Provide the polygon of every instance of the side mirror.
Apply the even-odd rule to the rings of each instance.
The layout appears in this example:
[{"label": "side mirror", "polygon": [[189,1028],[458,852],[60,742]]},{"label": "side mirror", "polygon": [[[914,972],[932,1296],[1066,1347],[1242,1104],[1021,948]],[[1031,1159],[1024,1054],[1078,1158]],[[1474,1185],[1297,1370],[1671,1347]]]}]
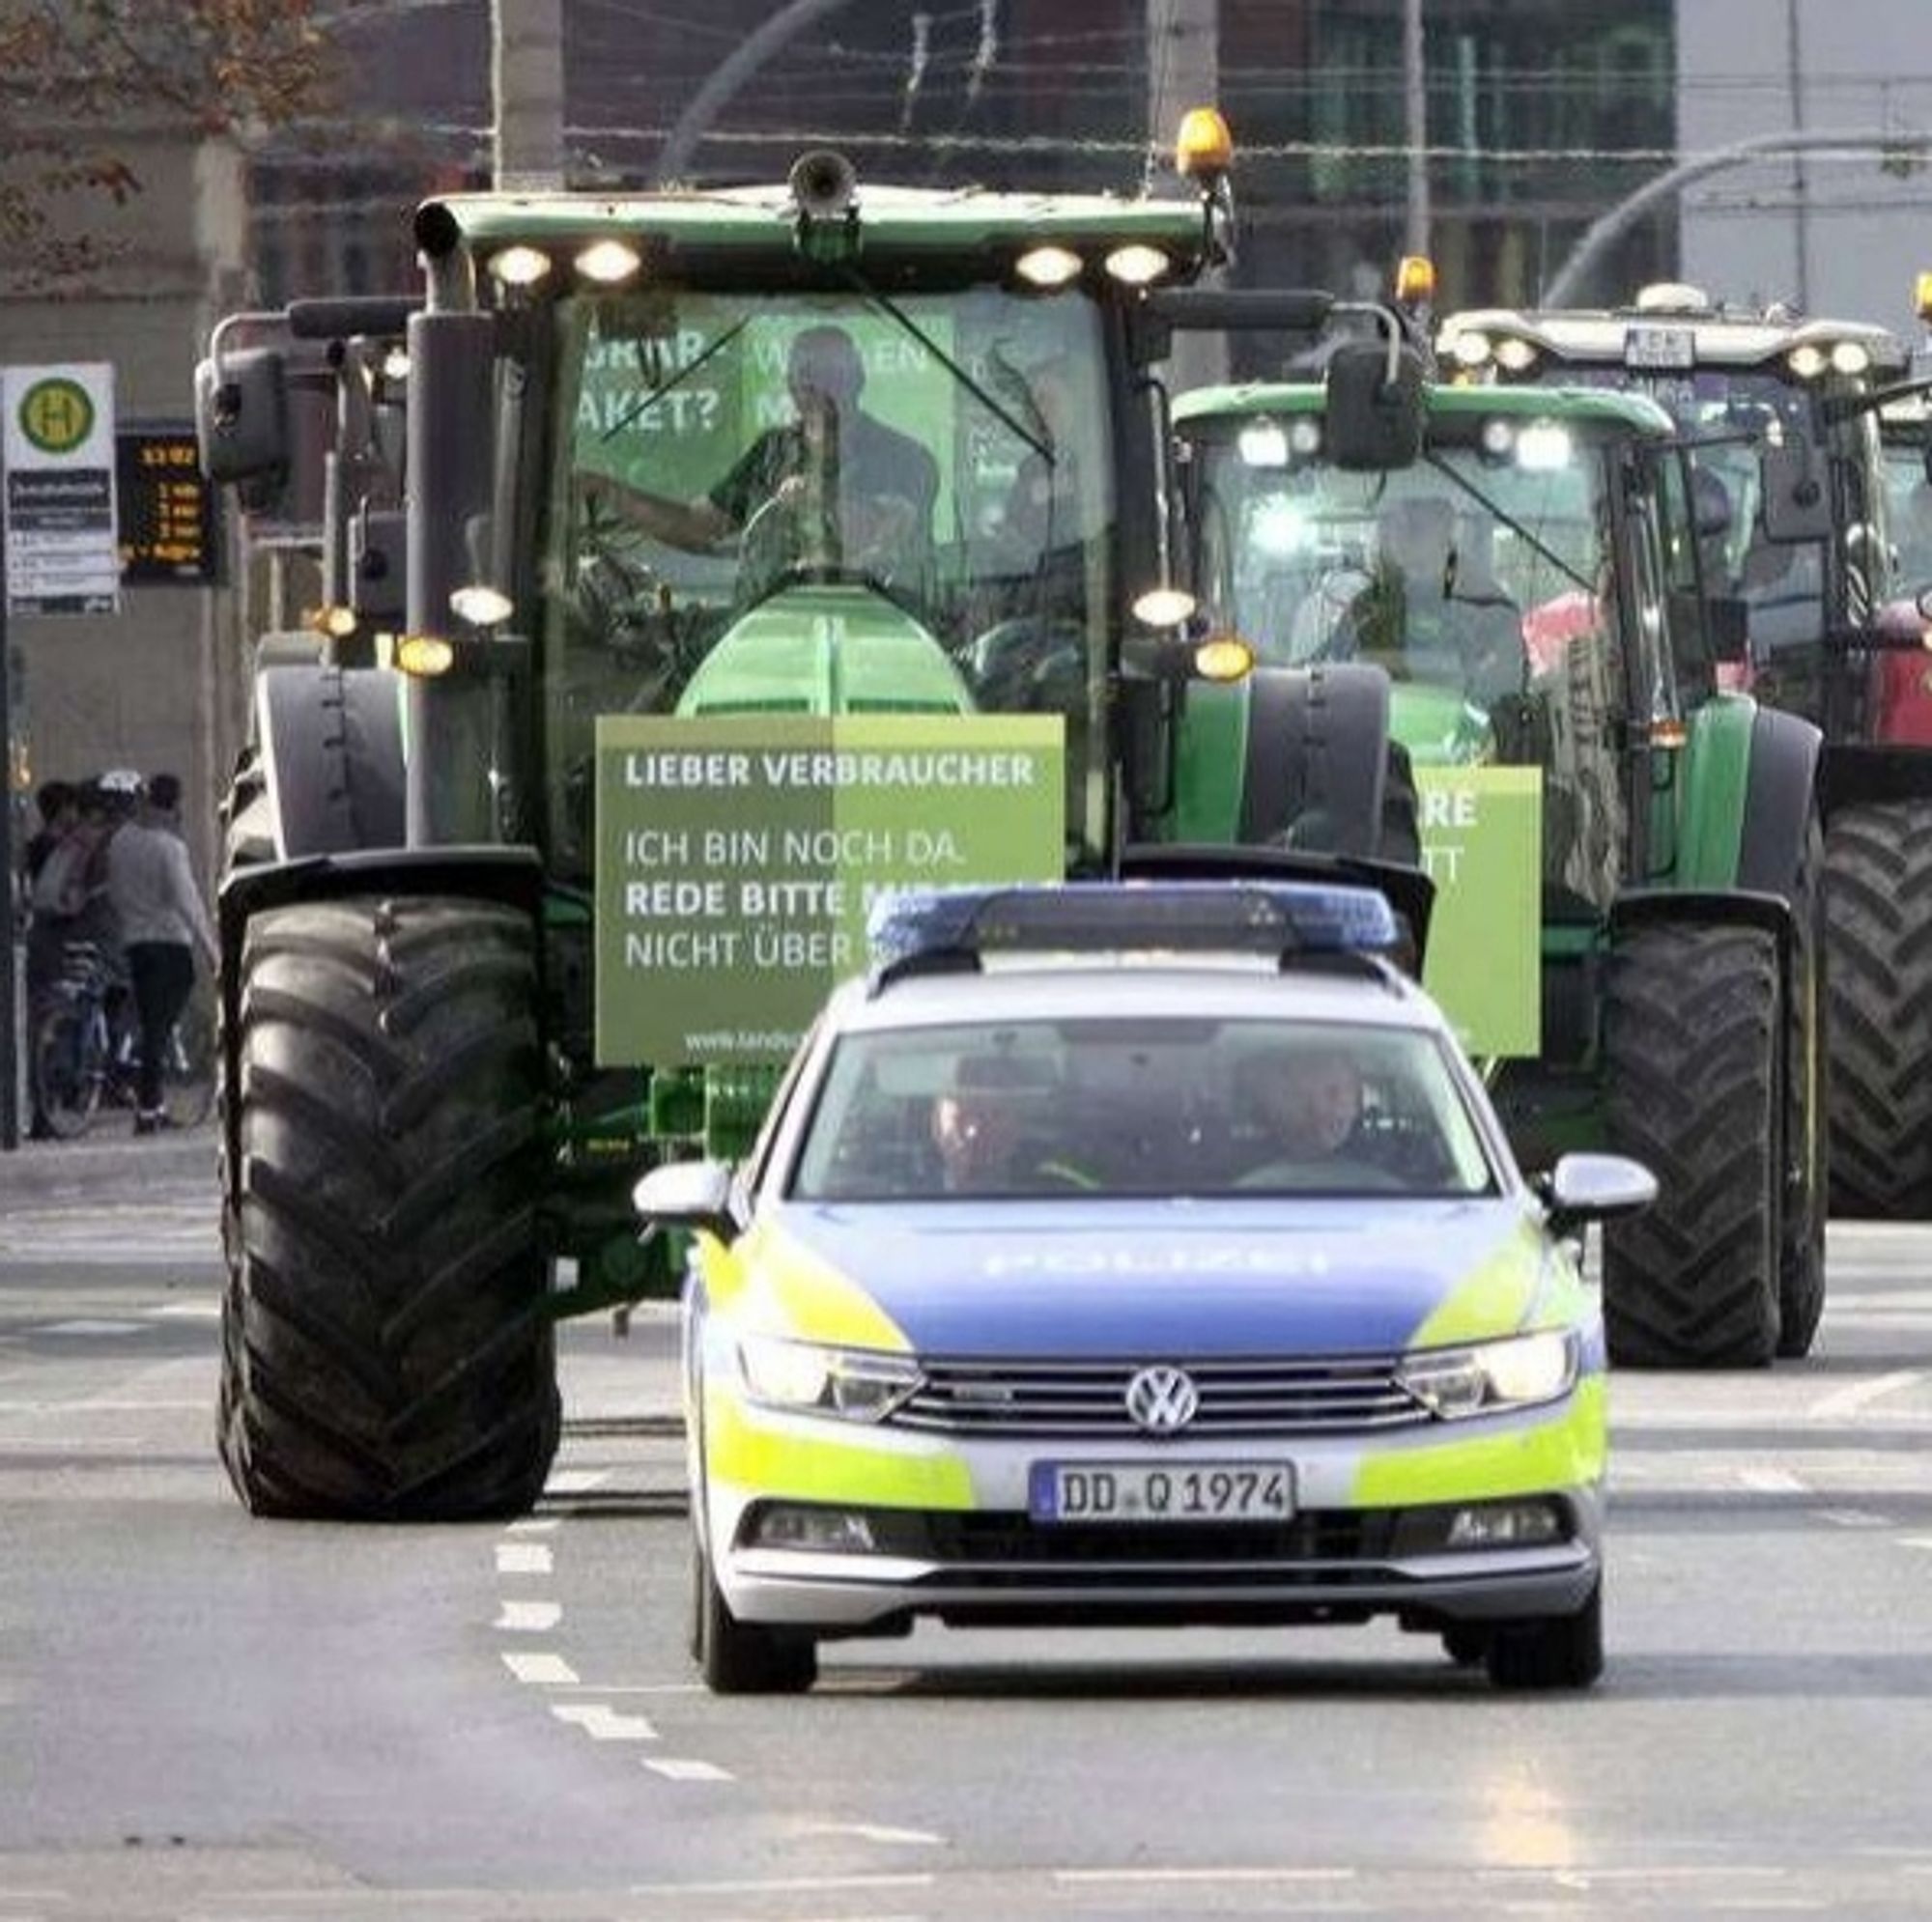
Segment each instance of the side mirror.
[{"label": "side mirror", "polygon": [[1832,533],[1832,511],[1823,462],[1808,441],[1801,438],[1790,445],[1761,450],[1764,531],[1771,542],[1780,544],[1823,540]]},{"label": "side mirror", "polygon": [[1570,1234],[1587,1224],[1641,1212],[1656,1201],[1659,1187],[1655,1176],[1643,1164],[1620,1155],[1579,1152],[1562,1155],[1548,1174],[1536,1185],[1546,1204],[1549,1231],[1557,1235]]},{"label": "side mirror", "polygon": [[1327,365],[1324,443],[1329,458],[1337,467],[1349,470],[1385,471],[1411,466],[1421,453],[1424,429],[1422,361],[1409,348],[1400,348],[1393,354],[1385,342],[1349,341],[1335,347]]},{"label": "side mirror", "polygon": [[201,466],[208,479],[217,484],[263,480],[276,486],[287,471],[290,456],[290,432],[284,361],[281,353],[270,349],[236,350],[197,364],[194,382],[196,426]]},{"label": "side mirror", "polygon": [[646,1229],[674,1228],[706,1232],[724,1242],[735,1238],[741,1227],[729,1204],[733,1169],[726,1163],[714,1161],[664,1163],[640,1178],[633,1190],[633,1205]]},{"label": "side mirror", "polygon": [[1748,659],[1748,605],[1743,597],[1734,595],[1711,595],[1705,599],[1706,635],[1712,657],[1718,662],[1736,663]]}]

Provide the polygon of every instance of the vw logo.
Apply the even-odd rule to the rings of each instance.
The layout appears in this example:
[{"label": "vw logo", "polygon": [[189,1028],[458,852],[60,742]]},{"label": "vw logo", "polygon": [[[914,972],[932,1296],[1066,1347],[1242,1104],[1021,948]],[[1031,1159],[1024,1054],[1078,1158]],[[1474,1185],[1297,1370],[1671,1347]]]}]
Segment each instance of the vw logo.
[{"label": "vw logo", "polygon": [[1169,1434],[1179,1431],[1192,1420],[1199,1409],[1199,1395],[1193,1379],[1182,1370],[1171,1366],[1161,1365],[1139,1370],[1128,1381],[1124,1396],[1126,1411],[1138,1427],[1154,1434]]}]

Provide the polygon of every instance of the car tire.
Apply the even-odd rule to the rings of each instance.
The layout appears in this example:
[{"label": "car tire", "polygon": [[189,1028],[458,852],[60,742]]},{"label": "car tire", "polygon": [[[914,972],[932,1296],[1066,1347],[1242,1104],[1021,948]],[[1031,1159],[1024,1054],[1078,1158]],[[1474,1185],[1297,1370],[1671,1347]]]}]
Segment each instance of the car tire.
[{"label": "car tire", "polygon": [[1770,930],[1750,925],[1662,922],[1624,932],[1611,954],[1605,1022],[1605,1100],[1610,1146],[1648,1165],[1659,1178],[1659,1201],[1639,1217],[1605,1225],[1603,1291],[1608,1354],[1614,1365],[1663,1368],[1759,1368],[1772,1362],[1779,1338],[1781,1231],[1784,1030],[1777,940]]},{"label": "car tire", "polygon": [[1574,1614],[1495,1625],[1485,1656],[1492,1683],[1506,1689],[1582,1689],[1595,1684],[1604,1667],[1601,1583],[1597,1584],[1583,1607]]},{"label": "car tire", "polygon": [[713,1695],[737,1695],[801,1693],[810,1690],[817,1676],[816,1643],[807,1634],[743,1623],[731,1614],[704,1552],[693,1535],[693,1606],[692,1638],[702,1682]]},{"label": "car tire", "polygon": [[1932,802],[1909,801],[1887,805],[1847,806],[1833,814],[1826,848],[1828,1028],[1833,1062],[1830,1143],[1833,1213],[1890,1220],[1932,1220],[1932,1082],[1921,1071],[1932,1049],[1932,950],[1925,934],[1932,921]]}]

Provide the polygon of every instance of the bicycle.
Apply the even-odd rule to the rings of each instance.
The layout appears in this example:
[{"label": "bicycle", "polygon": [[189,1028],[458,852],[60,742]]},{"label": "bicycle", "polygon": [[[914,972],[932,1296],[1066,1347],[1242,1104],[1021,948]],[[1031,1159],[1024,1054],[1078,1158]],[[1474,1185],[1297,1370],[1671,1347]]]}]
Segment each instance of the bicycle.
[{"label": "bicycle", "polygon": [[[135,1107],[139,1073],[139,1032],[132,995],[97,942],[71,942],[65,947],[63,971],[34,1023],[31,1061],[39,1112],[54,1137],[71,1140],[87,1133],[102,1105]],[[185,1128],[199,1124],[212,1109],[215,1084],[213,1012],[209,997],[200,982],[169,1033],[163,1071],[163,1110],[171,1126]]]}]

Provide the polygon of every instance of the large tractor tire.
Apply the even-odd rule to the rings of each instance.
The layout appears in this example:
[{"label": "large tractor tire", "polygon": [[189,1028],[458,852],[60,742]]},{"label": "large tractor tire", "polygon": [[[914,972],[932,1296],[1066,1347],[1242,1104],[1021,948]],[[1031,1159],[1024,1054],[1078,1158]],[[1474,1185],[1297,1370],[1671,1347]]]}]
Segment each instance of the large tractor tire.
[{"label": "large tractor tire", "polygon": [[1663,923],[1637,927],[1621,937],[1611,956],[1605,1022],[1606,1107],[1611,1145],[1648,1164],[1659,1180],[1659,1200],[1646,1213],[1605,1228],[1603,1302],[1611,1362],[1634,1367],[1755,1367],[1770,1363],[1779,1341],[1784,1033],[1777,938],[1770,931],[1747,926]]},{"label": "large tractor tire", "polygon": [[1779,1357],[1800,1358],[1810,1352],[1826,1300],[1825,1244],[1830,1184],[1829,1141],[1831,1068],[1825,1032],[1828,989],[1824,892],[1824,845],[1822,830],[1814,819],[1810,826],[1791,899],[1794,936],[1783,1082],[1783,1144],[1786,1176],[1781,1211]]},{"label": "large tractor tire", "polygon": [[539,1125],[541,1076],[534,929],[526,914],[469,899],[362,897],[266,909],[250,920],[242,962],[237,1077],[225,1093],[239,1145],[236,1200],[229,1216],[219,1440],[222,1458],[242,1500],[258,1514],[370,1520],[452,1520],[520,1513],[541,1491],[560,1428],[554,1340],[534,1212],[542,1163]]},{"label": "large tractor tire", "polygon": [[1932,1078],[1924,1068],[1932,1057],[1932,800],[1847,807],[1833,816],[1826,845],[1829,1043],[1832,1057],[1831,1172],[1833,1210],[1847,1215],[1906,1220],[1932,1219]]}]

